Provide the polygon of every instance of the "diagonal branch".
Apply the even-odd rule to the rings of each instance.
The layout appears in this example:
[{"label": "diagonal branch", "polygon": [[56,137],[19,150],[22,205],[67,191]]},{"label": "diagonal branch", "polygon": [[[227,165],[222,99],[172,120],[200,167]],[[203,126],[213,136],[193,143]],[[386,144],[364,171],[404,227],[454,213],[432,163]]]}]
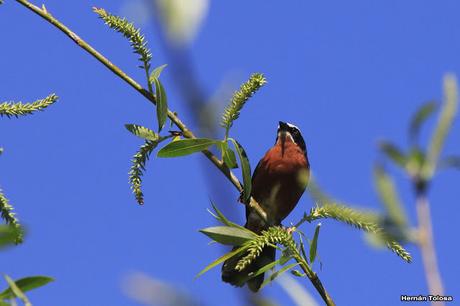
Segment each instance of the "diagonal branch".
[{"label": "diagonal branch", "polygon": [[[42,9],[25,0],[16,0],[16,1],[47,21],[64,33],[80,47],[86,51],[115,74],[155,105],[156,103],[156,99],[154,95],[144,88],[94,48],[54,17],[46,9]],[[212,153],[208,149],[201,152],[222,172],[237,189],[241,193],[243,190],[242,185],[232,171]],[[178,127],[186,138],[196,138],[195,136],[178,117],[175,113],[168,109],[168,116],[173,123]],[[254,210],[265,220],[267,220],[266,214],[262,207],[252,198],[248,204]]]},{"label": "diagonal branch", "polygon": [[[42,9],[32,4],[26,0],[15,0],[19,3],[44,19],[50,23],[65,34],[79,46],[100,62],[116,75],[127,83],[156,106],[156,99],[154,95],[143,87],[90,45],[49,13],[44,7]],[[208,150],[201,151],[227,178],[235,187],[239,192],[243,192],[242,184],[230,169],[216,156]],[[309,269],[308,265],[305,265],[300,262],[302,268],[327,305],[335,305],[315,273]],[[168,109],[168,117],[181,131],[185,138],[196,138],[195,136],[178,117],[175,113]],[[247,204],[251,209],[255,210],[262,219],[267,221],[267,215],[263,208],[251,197]],[[297,262],[301,259],[296,258]]]}]

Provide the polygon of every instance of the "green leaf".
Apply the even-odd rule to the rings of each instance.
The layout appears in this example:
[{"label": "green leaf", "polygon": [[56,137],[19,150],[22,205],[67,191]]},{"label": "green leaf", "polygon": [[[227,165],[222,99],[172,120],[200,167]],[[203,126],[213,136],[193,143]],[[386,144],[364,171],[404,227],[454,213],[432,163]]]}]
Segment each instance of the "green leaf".
[{"label": "green leaf", "polygon": [[161,73],[163,70],[167,65],[168,64],[164,64],[154,69],[151,73],[149,79],[150,83],[154,83],[154,80],[160,78]]},{"label": "green leaf", "polygon": [[417,147],[413,147],[410,152],[408,158],[406,165],[406,169],[407,171],[411,177],[419,177],[426,159],[425,153]]},{"label": "green leaf", "polygon": [[256,233],[249,232],[238,228],[227,226],[218,226],[214,227],[208,227],[199,231],[209,237],[215,241],[225,245],[229,245],[238,246],[243,244],[257,237]]},{"label": "green leaf", "polygon": [[290,271],[292,275],[296,276],[297,277],[305,277],[306,275],[306,274],[294,269]]},{"label": "green leaf", "polygon": [[159,139],[159,135],[150,129],[143,126],[138,125],[134,124],[125,124],[126,129],[136,136],[137,136],[143,139],[152,141],[156,141]]},{"label": "green leaf", "polygon": [[231,227],[238,228],[241,230],[249,232],[249,234],[256,234],[254,233],[248,229],[238,224],[232,222],[226,218],[223,214],[215,205],[211,200],[211,204],[213,208],[217,215],[215,215],[210,211],[208,210],[218,221],[227,226]]},{"label": "green leaf", "polygon": [[165,158],[184,156],[188,155],[205,150],[212,145],[219,144],[219,141],[205,138],[195,138],[193,139],[182,139],[175,141],[171,142],[164,147],[158,152],[157,156],[160,157],[167,157]]},{"label": "green leaf", "polygon": [[317,248],[319,232],[320,231],[321,223],[320,223],[316,226],[315,230],[314,235],[310,248],[310,252],[309,257],[311,265],[315,261],[317,253]]},{"label": "green leaf", "polygon": [[281,275],[287,271],[300,264],[297,262],[289,265],[285,266],[279,270],[270,275],[262,284],[261,287],[261,289]]},{"label": "green leaf", "polygon": [[14,245],[16,243],[18,235],[18,229],[12,226],[5,225],[1,225],[0,228],[0,249],[10,245]]},{"label": "green leaf", "polygon": [[412,142],[416,142],[420,129],[422,125],[434,112],[437,108],[437,104],[435,101],[431,101],[422,105],[416,112],[412,118],[411,121],[409,128],[409,138]]},{"label": "green leaf", "polygon": [[55,280],[51,277],[43,276],[34,276],[22,278],[14,282],[6,274],[5,277],[10,285],[10,288],[7,289],[0,293],[0,299],[7,299],[14,298],[16,294],[16,296],[20,298],[14,287],[18,289],[23,293],[43,286]]},{"label": "green leaf", "polygon": [[249,244],[247,245],[243,245],[243,246],[224,255],[220,257],[207,266],[201,271],[199,272],[195,278],[197,278],[216,266],[228,259],[241,253],[245,251],[249,248]]},{"label": "green leaf", "polygon": [[243,280],[242,279],[241,283],[244,283],[251,279],[256,277],[272,269],[278,264],[280,263],[280,260],[276,260],[262,267],[256,271],[252,273],[249,273],[247,277]]},{"label": "green leaf", "polygon": [[434,174],[445,139],[449,131],[456,113],[458,101],[457,96],[457,83],[455,77],[452,75],[446,75],[444,79],[444,101],[438,121],[437,125],[431,139],[427,152],[427,157],[421,172],[421,176],[425,181],[430,179]]},{"label": "green leaf", "polygon": [[397,165],[402,166],[400,167],[405,167],[407,159],[407,157],[402,153],[398,147],[391,143],[387,142],[384,141],[379,144],[379,147],[382,152],[392,161]]},{"label": "green leaf", "polygon": [[227,142],[225,141],[223,141],[220,146],[222,153],[222,158],[224,162],[230,170],[231,169],[238,168],[238,164],[237,164],[235,152],[231,149],[229,147]]},{"label": "green leaf", "polygon": [[153,78],[153,83],[155,84],[156,92],[155,90],[156,96],[155,94],[156,100],[156,108],[158,124],[159,126],[158,131],[161,131],[165,124],[168,116],[168,109],[167,98],[166,93],[162,84],[158,78]]},{"label": "green leaf", "polygon": [[405,213],[399,196],[395,186],[390,176],[386,173],[384,168],[379,165],[375,165],[374,170],[374,180],[377,191],[382,201],[386,208],[388,214],[391,220],[398,226],[402,228],[407,225],[407,218]]},{"label": "green leaf", "polygon": [[231,138],[228,139],[233,143],[239,157],[242,171],[243,181],[243,198],[246,203],[250,198],[251,196],[252,181],[251,180],[251,170],[249,160],[246,153],[244,149],[235,139]]}]

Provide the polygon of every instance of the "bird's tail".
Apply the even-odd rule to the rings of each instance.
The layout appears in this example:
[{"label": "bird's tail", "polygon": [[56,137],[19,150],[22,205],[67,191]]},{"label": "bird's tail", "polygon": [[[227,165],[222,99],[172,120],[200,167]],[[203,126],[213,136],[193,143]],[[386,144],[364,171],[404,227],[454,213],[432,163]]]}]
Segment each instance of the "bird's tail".
[{"label": "bird's tail", "polygon": [[234,286],[241,287],[246,283],[251,291],[256,292],[259,290],[264,280],[264,273],[261,274],[253,278],[250,278],[250,273],[254,273],[261,268],[275,260],[275,248],[267,246],[268,247],[264,247],[259,257],[255,260],[242,271],[237,271],[235,268],[240,259],[246,255],[246,253],[232,257],[225,261],[222,267],[222,280]]}]

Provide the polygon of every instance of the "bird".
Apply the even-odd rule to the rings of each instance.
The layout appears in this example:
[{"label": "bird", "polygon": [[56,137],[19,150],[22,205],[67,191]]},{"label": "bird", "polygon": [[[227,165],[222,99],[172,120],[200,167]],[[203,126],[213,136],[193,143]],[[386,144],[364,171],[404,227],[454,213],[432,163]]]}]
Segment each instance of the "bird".
[{"label": "bird", "polygon": [[[307,187],[310,175],[310,166],[308,158],[306,145],[299,128],[291,123],[279,121],[275,143],[266,153],[256,166],[252,178],[251,196],[259,203],[266,213],[268,220],[264,220],[246,204],[246,220],[245,227],[258,234],[272,226],[280,225],[295,207]],[[250,273],[254,272],[275,260],[275,247],[265,247],[258,258],[242,271],[238,271],[234,268],[245,253],[227,259],[222,266],[222,280],[234,286],[241,287],[247,284],[251,291],[258,292],[264,280],[264,273],[249,279]]]}]

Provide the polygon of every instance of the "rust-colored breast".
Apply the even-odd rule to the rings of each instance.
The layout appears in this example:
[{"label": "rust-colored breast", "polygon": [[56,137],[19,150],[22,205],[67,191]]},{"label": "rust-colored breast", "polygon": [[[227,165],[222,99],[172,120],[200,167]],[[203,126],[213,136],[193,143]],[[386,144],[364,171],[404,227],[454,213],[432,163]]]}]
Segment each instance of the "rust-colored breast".
[{"label": "rust-colored breast", "polygon": [[280,144],[276,145],[267,152],[260,162],[257,170],[253,177],[252,184],[253,196],[265,209],[273,224],[280,224],[283,219],[293,210],[305,190],[309,177],[309,163],[307,158],[303,151],[294,143],[290,141],[286,141],[283,150]]}]

